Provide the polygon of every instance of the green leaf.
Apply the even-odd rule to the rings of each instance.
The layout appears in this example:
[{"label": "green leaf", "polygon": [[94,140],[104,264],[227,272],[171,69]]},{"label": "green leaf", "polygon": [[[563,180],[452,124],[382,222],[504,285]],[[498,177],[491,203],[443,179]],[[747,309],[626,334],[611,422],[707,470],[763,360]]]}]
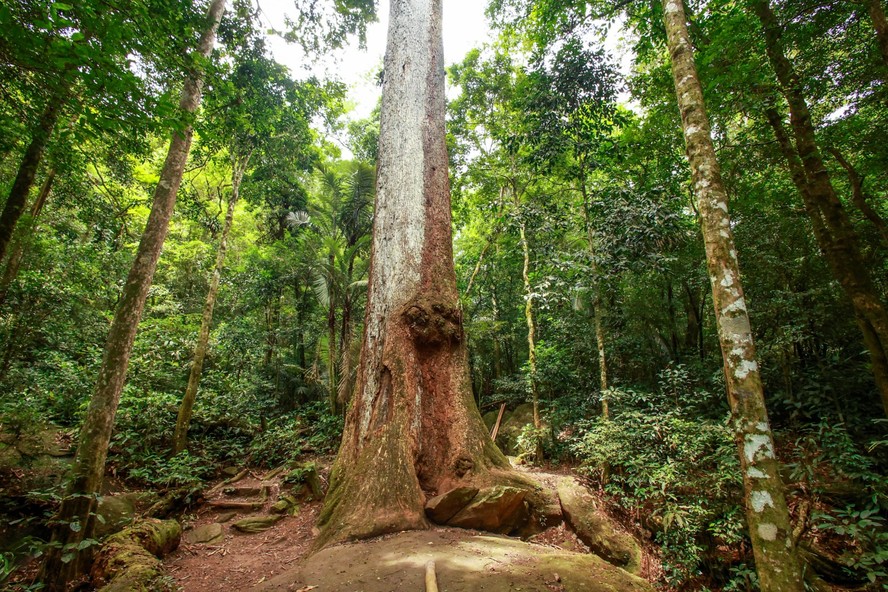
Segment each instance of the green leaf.
[{"label": "green leaf", "polygon": [[62,554],[61,560],[62,562],[67,564],[68,563],[75,557],[75,553],[67,553],[63,555]]},{"label": "green leaf", "polygon": [[74,532],[79,532],[81,529],[81,525],[80,523],[75,521],[76,522],[72,522],[69,524],[69,528]]},{"label": "green leaf", "polygon": [[52,9],[65,11],[72,10],[72,5],[65,3],[64,3],[57,2],[52,5]]}]

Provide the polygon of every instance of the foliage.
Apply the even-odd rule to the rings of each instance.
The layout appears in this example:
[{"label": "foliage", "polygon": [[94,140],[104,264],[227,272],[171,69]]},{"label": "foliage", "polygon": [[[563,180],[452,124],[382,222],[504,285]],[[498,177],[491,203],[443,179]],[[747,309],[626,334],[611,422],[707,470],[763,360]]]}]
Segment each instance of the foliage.
[{"label": "foliage", "polygon": [[646,527],[654,532],[655,540],[661,545],[667,581],[676,586],[695,578],[707,564],[716,545],[735,545],[743,539],[743,517],[738,503],[741,484],[738,461],[732,435],[724,420],[698,419],[688,404],[699,396],[688,392],[676,393],[674,374],[669,374],[658,393],[627,389],[613,389],[607,394],[614,416],[581,422],[571,448],[580,459],[583,472],[599,480],[603,478],[602,468],[607,467],[608,480],[602,484],[620,506],[645,515]]}]

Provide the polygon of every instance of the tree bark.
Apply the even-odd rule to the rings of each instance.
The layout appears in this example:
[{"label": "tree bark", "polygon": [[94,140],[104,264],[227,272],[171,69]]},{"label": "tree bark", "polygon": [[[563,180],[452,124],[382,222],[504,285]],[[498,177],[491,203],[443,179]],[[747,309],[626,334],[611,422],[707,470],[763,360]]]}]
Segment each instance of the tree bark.
[{"label": "tree bark", "polygon": [[30,212],[31,218],[31,225],[26,236],[20,236],[13,244],[0,284],[0,308],[4,303],[10,287],[17,277],[28,241],[36,231],[36,222],[51,191],[56,175],[55,169],[51,169],[47,174]]},{"label": "tree bark", "polygon": [[878,230],[885,245],[888,246],[888,225],[878,212],[869,204],[868,200],[863,188],[863,178],[858,172],[856,168],[846,159],[838,149],[829,147],[828,151],[846,171],[851,189],[852,202],[860,211]]},{"label": "tree bark", "polygon": [[441,0],[393,0],[391,8],[381,112],[376,202],[365,327],[357,382],[320,522],[321,533],[315,546],[403,530],[428,528],[424,510],[425,492],[444,492],[458,485],[488,483],[519,478],[490,439],[473,400],[452,255],[450,197],[444,126],[444,78],[441,30]]},{"label": "tree bark", "polygon": [[233,159],[232,188],[218,248],[217,255],[202,315],[200,328],[186,390],[179,408],[172,449],[174,455],[184,450],[187,445],[187,435],[197,394],[208,346],[213,316],[221,275],[224,265],[228,239],[232,225],[235,207],[239,197],[239,187],[249,160],[249,154],[243,159]]},{"label": "tree bark", "polygon": [[[535,324],[533,312],[533,300],[529,274],[530,258],[528,242],[526,236],[526,227],[522,218],[519,225],[519,235],[523,258],[522,277],[525,303],[524,314],[527,327],[528,357],[528,363],[530,372],[529,381],[531,391],[534,427],[540,429],[539,401],[537,379],[536,349],[535,340]],[[516,189],[513,184],[512,192],[516,214],[520,216],[520,206]]]},{"label": "tree bark", "polygon": [[[47,592],[63,591],[67,583],[83,570],[87,553],[77,551],[77,545],[86,538],[90,538],[94,530],[94,509],[104,474],[104,468],[114,420],[125,380],[129,359],[137,329],[168,227],[189,152],[193,131],[189,124],[184,130],[173,133],[165,163],[155,190],[150,214],[109,331],[95,391],[91,399],[81,431],[70,482],[58,513],[52,539],[56,545],[48,550],[41,573]],[[209,8],[206,30],[202,33],[197,52],[204,59],[208,58],[213,47],[217,28],[224,9],[225,0],[213,0]],[[201,69],[194,69],[185,82],[179,106],[180,111],[187,116],[195,112],[200,102],[203,78]],[[68,552],[76,556],[66,563],[61,557]],[[81,527],[75,530],[70,528],[76,523]]]},{"label": "tree bark", "polygon": [[336,303],[335,272],[335,255],[331,252],[328,257],[328,295],[329,299],[327,320],[328,324],[328,401],[330,412],[335,415],[337,410],[336,351]]},{"label": "tree bark", "polygon": [[674,81],[705,244],[719,336],[724,362],[728,396],[739,446],[748,528],[762,592],[801,592],[805,589],[797,553],[792,541],[792,532],[766,409],[753,338],[743,292],[728,210],[728,201],[714,147],[700,81],[695,64],[682,0],[663,0],[665,22]]},{"label": "tree bark", "polygon": [[5,257],[7,249],[12,238],[16,225],[24,210],[30,190],[34,182],[47,145],[66,101],[67,92],[62,92],[49,99],[35,129],[32,134],[31,140],[24,154],[15,179],[11,188],[0,217],[0,262]]},{"label": "tree bark", "polygon": [[[805,207],[817,232],[817,225],[822,224],[826,238],[820,243],[832,272],[851,303],[859,324],[864,321],[869,324],[869,328],[862,328],[864,339],[873,364],[873,372],[881,397],[884,412],[888,416],[888,384],[882,384],[879,367],[888,364],[884,360],[888,345],[888,311],[883,304],[861,253],[857,234],[834,188],[817,144],[813,125],[807,103],[802,91],[802,84],[783,50],[780,27],[768,0],[755,0],[753,6],[763,28],[768,56],[788,105],[795,144],[795,152],[801,162],[806,188],[802,195],[803,200],[809,200]],[[796,165],[790,162],[791,172],[798,187],[800,181],[799,172],[791,169]]]},{"label": "tree bark", "polygon": [[888,22],[882,5],[881,0],[869,0],[868,4],[869,12],[875,31],[882,61],[884,67],[888,68]]}]

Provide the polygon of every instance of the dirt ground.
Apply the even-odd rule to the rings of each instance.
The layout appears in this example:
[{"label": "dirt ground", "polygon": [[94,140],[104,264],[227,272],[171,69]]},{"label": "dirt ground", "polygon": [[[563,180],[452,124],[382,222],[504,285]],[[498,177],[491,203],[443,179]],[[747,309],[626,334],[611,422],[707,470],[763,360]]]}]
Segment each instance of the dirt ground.
[{"label": "dirt ground", "polygon": [[[189,544],[184,539],[179,549],[164,560],[166,570],[183,592],[253,591],[322,592],[390,592],[404,590],[422,592],[427,561],[435,561],[438,585],[442,592],[569,591],[610,592],[631,592],[652,590],[648,583],[608,564],[594,555],[563,524],[538,535],[529,542],[467,530],[446,528],[400,533],[354,544],[331,547],[309,557],[308,552],[317,533],[314,527],[322,502],[301,503],[295,516],[288,515],[266,531],[254,534],[240,534],[230,525],[251,513],[241,513],[223,522],[223,539],[213,543]],[[229,511],[203,505],[188,525],[188,529],[221,521]],[[241,487],[257,485],[259,479],[249,478],[236,483]],[[559,475],[535,473],[534,478],[554,481]],[[266,509],[256,511],[255,515],[266,515]]]},{"label": "dirt ground", "polygon": [[[241,534],[231,527],[237,520],[254,515],[268,515],[263,511],[239,513],[223,523],[224,538],[220,541],[206,544],[190,544],[183,540],[178,549],[164,559],[165,569],[184,592],[212,592],[252,590],[263,582],[287,570],[307,555],[307,551],[315,535],[314,525],[321,507],[321,502],[300,503],[296,516],[287,515],[267,530],[253,534]],[[191,529],[216,522],[233,512],[225,509],[217,509],[204,505],[198,511],[193,521],[186,523],[186,528]],[[260,480],[248,478],[237,482],[236,486],[245,487],[258,485]]]}]

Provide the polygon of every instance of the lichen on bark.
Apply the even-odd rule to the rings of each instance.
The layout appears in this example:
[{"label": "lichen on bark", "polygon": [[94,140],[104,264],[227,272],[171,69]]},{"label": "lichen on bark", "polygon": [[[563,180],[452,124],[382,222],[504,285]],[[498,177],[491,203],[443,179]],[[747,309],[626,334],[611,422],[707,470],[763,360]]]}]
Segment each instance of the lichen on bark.
[{"label": "lichen on bark", "polygon": [[676,94],[704,239],[729,399],[740,454],[747,522],[762,592],[802,592],[804,588],[799,559],[793,543],[789,517],[764,400],[764,396],[731,227],[727,197],[713,143],[701,85],[695,63],[682,0],[663,0],[664,18]]}]

